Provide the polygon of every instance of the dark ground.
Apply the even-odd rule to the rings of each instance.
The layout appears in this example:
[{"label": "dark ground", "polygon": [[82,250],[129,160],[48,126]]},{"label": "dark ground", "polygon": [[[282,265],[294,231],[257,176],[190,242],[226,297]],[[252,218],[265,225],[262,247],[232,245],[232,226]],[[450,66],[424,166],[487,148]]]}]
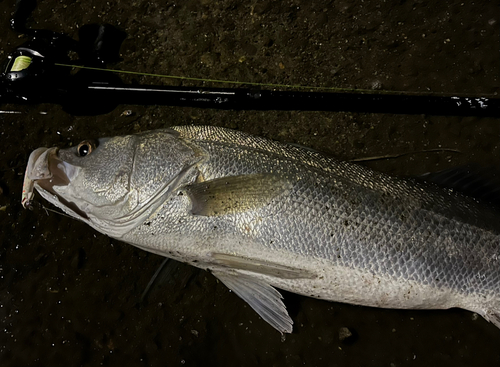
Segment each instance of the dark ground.
[{"label": "dark ground", "polygon": [[[469,312],[455,309],[446,311],[414,311],[373,309],[323,301],[287,294],[284,298],[295,324],[293,334],[283,337],[260,319],[247,305],[207,273],[181,264],[167,283],[154,289],[143,306],[137,306],[142,292],[162,259],[106,237],[78,222],[42,209],[38,204],[33,211],[22,210],[20,202],[23,174],[29,153],[36,147],[75,144],[86,138],[123,134],[180,124],[206,124],[230,127],[281,141],[302,144],[344,159],[413,152],[400,158],[369,163],[374,168],[399,175],[415,175],[472,162],[499,165],[499,119],[470,117],[310,112],[287,112],[223,111],[188,108],[120,106],[109,114],[92,117],[74,117],[53,104],[25,107],[3,105],[2,110],[23,110],[23,115],[0,114],[1,126],[0,207],[1,228],[0,271],[0,361],[2,366],[74,366],[85,365],[128,366],[227,366],[500,366],[500,330]],[[91,23],[111,23],[129,34],[121,49],[123,60],[112,67],[142,72],[256,82],[410,91],[457,92],[475,95],[499,92],[499,10],[495,2],[365,1],[183,1],[46,1],[41,1],[32,18],[31,26],[67,33],[76,39],[78,27]],[[7,27],[14,0],[0,0],[0,59],[24,41]],[[350,344],[339,341],[339,329],[346,326],[358,336]],[[169,83],[139,76],[138,83]],[[433,148],[448,148],[460,151],[421,152]],[[134,112],[129,118],[120,115],[128,108]]]}]

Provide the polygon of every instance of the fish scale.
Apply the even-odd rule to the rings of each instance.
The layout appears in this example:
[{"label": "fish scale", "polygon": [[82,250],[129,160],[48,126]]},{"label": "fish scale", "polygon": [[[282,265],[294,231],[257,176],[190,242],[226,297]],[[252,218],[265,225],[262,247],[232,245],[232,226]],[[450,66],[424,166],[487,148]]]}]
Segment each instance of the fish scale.
[{"label": "fish scale", "polygon": [[[87,180],[98,186],[92,170],[102,171],[99,154],[107,157],[118,149],[109,138],[91,153],[97,158],[73,157],[68,149],[55,155],[37,153],[33,160],[40,156],[62,161],[63,169],[66,165],[80,167],[72,170],[69,185],[50,187],[44,179],[27,176],[42,196],[72,215],[104,233],[145,250],[176,259],[210,271],[255,309],[263,319],[281,332],[291,332],[293,323],[274,287],[322,299],[389,308],[441,308],[460,307],[475,311],[499,327],[500,281],[498,268],[499,246],[498,214],[495,209],[457,192],[414,180],[396,178],[350,163],[338,161],[317,152],[222,128],[189,126],[142,133],[126,140],[134,142],[134,163],[128,189],[131,193],[109,203],[106,209],[91,204],[102,200],[102,194],[96,199],[92,191],[79,192],[76,200],[75,188],[85,188]],[[86,209],[86,218],[65,207],[58,197]],[[113,169],[112,158],[105,164],[108,177],[119,173],[120,162]],[[55,165],[29,161],[33,171]],[[112,216],[113,207],[119,215]],[[114,193],[121,187],[112,187]]]},{"label": "fish scale", "polygon": [[[336,205],[339,197],[344,196],[351,200],[352,206],[361,207],[362,211],[353,211],[346,207],[339,208],[341,213],[350,213],[351,222],[364,221],[358,226],[359,238],[364,233],[373,244],[379,232],[391,234],[391,240],[380,241],[380,243],[395,242],[406,248],[407,252],[414,251],[413,255],[418,255],[423,248],[433,246],[442,242],[450,241],[455,244],[456,250],[466,257],[474,255],[463,250],[467,247],[461,244],[460,238],[470,238],[469,227],[458,223],[454,225],[449,218],[443,217],[418,206],[435,200],[438,205],[446,206],[446,199],[449,195],[452,202],[461,199],[470,206],[476,206],[475,203],[457,194],[446,192],[440,195],[431,195],[425,197],[426,187],[413,182],[414,186],[409,188],[407,181],[398,182],[398,186],[391,185],[395,179],[386,180],[383,185],[372,183],[368,178],[375,179],[373,172],[360,166],[348,165],[344,164],[341,173],[350,178],[355,176],[362,178],[356,182],[366,186],[366,202],[359,205],[355,205],[364,192],[357,187],[351,190],[346,189],[347,184],[342,186],[343,193],[327,194],[319,200],[323,206]],[[412,237],[416,241],[423,229],[433,225],[436,227],[429,233],[442,233],[444,238],[438,238],[431,241],[419,241],[413,246],[409,247],[405,244],[411,243]],[[371,190],[390,191],[394,197],[387,203]],[[310,182],[305,181],[305,193],[300,193],[296,195],[308,198],[310,202],[315,199],[310,187]],[[491,236],[490,250],[493,254],[498,252],[498,233]],[[410,198],[405,201],[417,201],[416,208],[410,212],[406,207],[404,202],[398,205],[398,201],[405,198]],[[215,170],[222,176],[227,173],[221,167],[229,163],[224,159],[220,160],[225,163],[218,165],[213,161]],[[478,235],[488,236],[490,231],[479,228],[472,228],[471,233]],[[295,214],[307,217],[312,206],[307,205],[301,207],[303,211]],[[376,224],[385,216],[386,227],[377,228]],[[468,207],[466,214],[478,212],[482,210]],[[407,222],[398,221],[398,215],[406,217]],[[314,194],[318,197],[323,191],[316,189]],[[224,154],[219,147],[217,157]],[[316,243],[323,243],[326,239],[316,240]],[[483,241],[484,247],[488,248],[488,241]],[[237,175],[242,170],[229,172]],[[393,234],[401,233],[401,239]],[[249,173],[248,169],[243,168],[244,173]],[[259,147],[254,143],[249,145],[253,147]],[[330,203],[323,198],[330,197]],[[294,227],[293,223],[290,223],[289,229]],[[346,172],[347,166],[352,173]],[[409,236],[403,233],[415,233]],[[222,141],[229,141],[233,137],[229,138]],[[332,181],[327,177],[324,181]],[[450,232],[447,237],[445,231]],[[246,166],[246,161],[241,164]],[[264,149],[270,149],[266,145]],[[258,166],[257,170],[263,168]],[[199,130],[193,127],[194,131]],[[253,166],[251,162],[248,166]],[[385,212],[381,209],[385,208]]]}]

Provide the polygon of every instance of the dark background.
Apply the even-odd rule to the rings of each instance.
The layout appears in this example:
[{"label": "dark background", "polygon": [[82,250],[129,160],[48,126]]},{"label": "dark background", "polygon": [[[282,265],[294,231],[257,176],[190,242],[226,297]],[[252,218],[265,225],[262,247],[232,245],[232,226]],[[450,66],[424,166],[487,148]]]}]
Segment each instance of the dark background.
[{"label": "dark background", "polygon": [[[139,304],[141,293],[163,259],[101,235],[78,221],[45,210],[39,197],[33,211],[23,210],[20,204],[23,175],[30,151],[38,147],[77,145],[83,139],[124,134],[182,124],[206,124],[234,128],[284,142],[301,144],[344,159],[406,153],[412,153],[398,158],[368,162],[372,168],[399,175],[417,175],[477,161],[490,167],[499,165],[499,118],[314,112],[286,112],[226,111],[171,107],[120,106],[106,115],[75,117],[63,111],[59,105],[24,106],[2,105],[0,109],[22,111],[21,115],[0,114],[0,207],[0,363],[4,366],[73,366],[86,365],[125,366],[258,366],[491,366],[500,364],[500,330],[472,313],[455,309],[444,311],[384,310],[327,302],[285,293],[285,302],[295,323],[293,335],[282,336],[258,317],[253,310],[208,273],[183,265],[176,267],[168,280],[152,290],[145,303]],[[474,96],[499,92],[499,10],[495,2],[375,1],[233,1],[229,0],[155,1],[41,1],[31,17],[30,26],[67,33],[75,39],[80,26],[92,23],[109,23],[128,33],[120,51],[123,61],[109,66],[119,69],[171,75],[255,82],[422,92],[464,93]],[[10,30],[7,22],[14,8],[14,0],[0,0],[0,60],[26,39]],[[167,84],[173,81],[126,75],[125,82]],[[339,328],[348,327],[356,336],[351,342],[339,341]],[[457,150],[425,152],[437,148]],[[129,108],[132,116],[121,116]]]}]

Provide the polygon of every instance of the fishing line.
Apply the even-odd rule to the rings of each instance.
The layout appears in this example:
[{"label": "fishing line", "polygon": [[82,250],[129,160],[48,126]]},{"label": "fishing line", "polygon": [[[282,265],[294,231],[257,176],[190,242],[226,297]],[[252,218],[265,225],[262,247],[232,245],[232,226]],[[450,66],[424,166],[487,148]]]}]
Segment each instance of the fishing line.
[{"label": "fishing line", "polygon": [[74,218],[62,212],[57,211],[49,208],[45,206],[42,204],[40,204],[42,209],[44,209],[46,212],[47,216],[49,216],[48,211],[49,213],[49,211],[71,219],[73,219]]},{"label": "fishing line", "polygon": [[[214,79],[200,78],[159,74],[131,71],[116,69],[108,69],[102,68],[68,64],[54,63],[56,66],[76,68],[96,71],[113,72],[119,74],[129,74],[133,75],[154,77],[168,79],[203,82],[204,83],[215,83],[241,85],[246,85],[273,88],[285,88],[322,91],[341,92],[345,92],[365,94],[406,95],[427,96],[451,96],[470,97],[470,95],[463,93],[422,92],[410,91],[401,91],[379,90],[345,88],[335,87],[323,87],[288,84],[263,83],[253,82],[248,82]],[[498,95],[492,94],[481,94],[482,97],[494,98]]]},{"label": "fishing line", "polygon": [[378,160],[393,159],[399,158],[404,156],[425,153],[440,152],[444,152],[463,153],[459,150],[450,148],[435,148],[431,149],[423,150],[412,152],[407,152],[396,154],[391,154],[379,156],[366,157],[353,159],[350,159],[349,162],[365,162]]}]

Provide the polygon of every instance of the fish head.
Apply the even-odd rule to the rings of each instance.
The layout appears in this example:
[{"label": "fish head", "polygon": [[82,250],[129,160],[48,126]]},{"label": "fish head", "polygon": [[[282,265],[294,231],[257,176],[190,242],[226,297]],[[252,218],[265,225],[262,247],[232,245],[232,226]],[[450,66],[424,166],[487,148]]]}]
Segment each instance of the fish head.
[{"label": "fish head", "polygon": [[76,146],[67,149],[51,148],[39,148],[31,153],[25,175],[25,190],[29,192],[36,189],[42,197],[61,209],[67,214],[85,222],[99,231],[116,238],[121,237],[133,228],[141,223],[164,202],[174,189],[185,180],[198,159],[196,153],[178,137],[178,133],[171,130],[158,130],[139,134],[94,140],[85,140]]}]

